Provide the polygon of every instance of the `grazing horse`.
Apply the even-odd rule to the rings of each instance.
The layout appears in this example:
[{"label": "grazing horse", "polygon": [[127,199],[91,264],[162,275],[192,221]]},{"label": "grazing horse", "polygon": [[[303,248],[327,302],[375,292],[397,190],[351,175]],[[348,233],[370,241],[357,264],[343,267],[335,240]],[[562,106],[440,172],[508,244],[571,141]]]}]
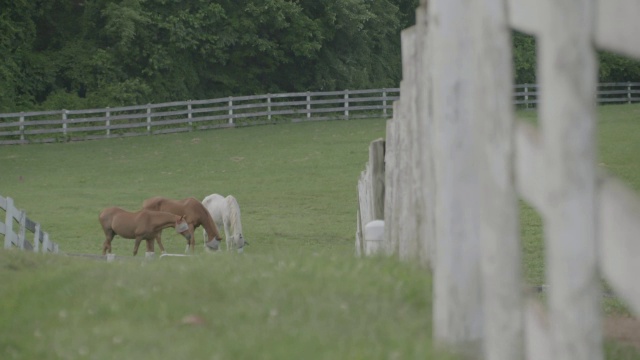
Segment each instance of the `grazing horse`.
[{"label": "grazing horse", "polygon": [[[234,247],[241,253],[245,244],[245,240],[242,233],[242,229],[240,208],[236,199],[233,195],[228,195],[226,198],[221,195],[214,193],[204,198],[202,203],[208,211],[216,224],[218,228],[223,227],[225,234],[225,241],[227,245],[227,250]],[[206,242],[207,233],[204,229],[203,233]]]},{"label": "grazing horse", "polygon": [[[194,229],[201,225],[208,232],[208,240],[205,245],[214,250],[218,250],[219,246],[220,236],[216,225],[208,212],[202,204],[196,199],[192,197],[180,200],[175,200],[162,197],[153,197],[144,201],[142,207],[149,210],[164,211],[180,216],[185,215],[188,223],[188,235],[186,236],[188,244],[185,252],[190,249],[193,254],[195,247]],[[161,234],[157,234],[157,239],[159,243]]]},{"label": "grazing horse", "polygon": [[[163,229],[170,227],[175,227],[177,232],[185,236],[188,229],[187,221],[184,216],[180,216],[166,212],[146,210],[141,210],[137,212],[130,212],[118,207],[108,207],[101,212],[99,216],[99,221],[102,227],[106,237],[103,247],[103,257],[107,252],[111,253],[111,243],[115,235],[130,239],[135,239],[133,255],[136,256],[141,241],[146,239],[148,252],[153,252],[153,242]],[[164,253],[164,248],[161,242],[157,242]]]}]

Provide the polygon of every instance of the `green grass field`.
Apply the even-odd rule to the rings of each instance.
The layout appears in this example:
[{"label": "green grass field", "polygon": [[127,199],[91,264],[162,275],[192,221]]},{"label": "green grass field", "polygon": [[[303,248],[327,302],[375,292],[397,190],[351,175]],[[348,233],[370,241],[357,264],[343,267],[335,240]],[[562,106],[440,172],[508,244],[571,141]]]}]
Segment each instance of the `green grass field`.
[{"label": "green grass field", "polygon": [[[431,279],[422,268],[390,259],[357,259],[353,257],[356,219],[356,184],[368,158],[368,142],[384,136],[385,120],[374,119],[260,126],[168,135],[59,144],[0,147],[0,195],[8,196],[34,220],[40,222],[65,253],[100,254],[104,238],[97,217],[101,209],[114,205],[137,211],[144,199],[157,195],[178,198],[193,196],[200,200],[210,193],[233,194],[240,202],[245,237],[249,242],[244,254],[205,253],[200,245],[194,257],[144,261],[143,256],[132,259],[133,240],[115,238],[112,251],[129,259],[110,263],[82,258],[0,251],[0,358],[176,359],[190,357],[200,359],[408,359],[443,358],[431,346]],[[636,189],[640,189],[640,106],[607,106],[600,109],[600,162]],[[535,211],[523,204],[522,226],[526,281],[533,284],[544,283],[542,224]],[[168,252],[183,253],[185,240],[167,230],[162,237]],[[640,359],[624,346],[608,345],[609,358]],[[611,311],[624,311],[622,304],[614,304]],[[535,118],[535,112],[522,112],[523,117]],[[198,245],[203,244],[198,230]]]}]

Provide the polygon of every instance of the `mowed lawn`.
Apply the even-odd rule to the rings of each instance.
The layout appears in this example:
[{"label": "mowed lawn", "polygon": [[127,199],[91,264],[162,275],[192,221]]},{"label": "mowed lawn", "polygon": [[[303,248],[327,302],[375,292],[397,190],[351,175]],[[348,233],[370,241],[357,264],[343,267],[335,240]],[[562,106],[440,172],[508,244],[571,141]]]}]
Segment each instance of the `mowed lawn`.
[{"label": "mowed lawn", "polygon": [[[241,207],[245,239],[250,243],[243,254],[203,252],[201,232],[197,231],[197,256],[146,261],[141,256],[132,259],[133,240],[115,238],[112,251],[127,259],[110,263],[83,258],[32,254],[0,250],[0,358],[23,358],[170,359],[190,357],[200,359],[407,359],[446,358],[434,352],[431,342],[431,279],[427,272],[414,264],[405,264],[392,259],[355,259],[356,182],[368,158],[368,142],[384,136],[385,120],[375,119],[275,125],[74,143],[0,147],[0,196],[9,196],[57,242],[63,252],[100,255],[104,236],[97,220],[101,209],[115,205],[137,211],[145,198],[158,195],[175,198],[194,197],[200,200],[211,193],[234,194]],[[636,190],[640,190],[640,105],[600,107],[599,132],[601,166],[619,175]],[[544,283],[542,224],[536,212],[523,203],[522,226],[526,281],[536,285]],[[185,240],[167,230],[162,240],[170,253],[183,253]],[[609,358],[638,358],[622,347],[608,347]],[[534,118],[535,112],[521,112],[520,116]],[[613,304],[614,311],[622,311],[623,304]]]}]

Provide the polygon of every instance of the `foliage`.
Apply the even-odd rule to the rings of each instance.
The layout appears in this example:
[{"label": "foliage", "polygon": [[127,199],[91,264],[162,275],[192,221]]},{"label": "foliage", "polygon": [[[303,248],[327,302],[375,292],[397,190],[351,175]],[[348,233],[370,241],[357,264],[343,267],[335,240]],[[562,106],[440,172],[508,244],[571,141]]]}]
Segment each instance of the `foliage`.
[{"label": "foliage", "polygon": [[[599,63],[599,73],[598,80],[601,83],[620,82],[640,82],[640,60],[636,60],[617,54],[605,51],[598,51]],[[536,83],[536,39],[532,36],[514,31],[513,36],[513,51],[515,74],[515,82],[519,84],[529,83],[528,84]]]},{"label": "foliage", "polygon": [[167,0],[27,1],[0,0],[3,10],[0,22],[0,56],[7,60],[0,65],[0,79],[5,86],[0,90],[0,111],[31,110],[64,104],[77,106],[100,107],[260,93],[396,86],[400,80],[399,33],[411,23],[418,0],[357,0],[339,1],[241,0],[212,2],[204,0],[171,1]]}]

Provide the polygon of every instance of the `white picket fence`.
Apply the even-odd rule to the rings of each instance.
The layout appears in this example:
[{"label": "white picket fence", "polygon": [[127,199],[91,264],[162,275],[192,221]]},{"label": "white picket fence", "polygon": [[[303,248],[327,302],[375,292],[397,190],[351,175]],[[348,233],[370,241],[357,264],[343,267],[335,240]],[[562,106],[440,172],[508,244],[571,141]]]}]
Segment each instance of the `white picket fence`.
[{"label": "white picket fence", "polygon": [[[394,104],[394,118],[387,123],[384,194],[385,250],[403,259],[420,261],[434,270],[433,333],[436,341],[462,350],[469,345],[486,359],[555,359],[598,360],[603,358],[601,290],[600,279],[604,278],[635,314],[640,315],[640,236],[640,198],[630,187],[596,167],[597,48],[640,58],[640,3],[636,0],[488,0],[435,0],[423,1],[417,10],[416,25],[402,32],[403,79],[400,99]],[[538,45],[538,128],[514,118],[511,29],[536,35]],[[522,275],[522,254],[519,226],[519,197],[527,200],[543,216],[544,228],[546,281],[548,285],[547,309],[525,293]],[[359,189],[359,194],[372,191]]]},{"label": "white picket fence", "polygon": [[[15,207],[13,199],[9,197],[5,198],[0,195],[0,210],[5,211],[5,223],[0,222],[0,235],[4,235],[4,248],[9,249],[15,247],[20,249],[38,252],[46,252],[59,253],[59,246],[50,240],[47,232],[42,231],[40,224],[33,221],[26,216],[26,212]],[[28,239],[27,232],[33,233],[33,246]],[[16,225],[17,229],[13,230]]]}]

